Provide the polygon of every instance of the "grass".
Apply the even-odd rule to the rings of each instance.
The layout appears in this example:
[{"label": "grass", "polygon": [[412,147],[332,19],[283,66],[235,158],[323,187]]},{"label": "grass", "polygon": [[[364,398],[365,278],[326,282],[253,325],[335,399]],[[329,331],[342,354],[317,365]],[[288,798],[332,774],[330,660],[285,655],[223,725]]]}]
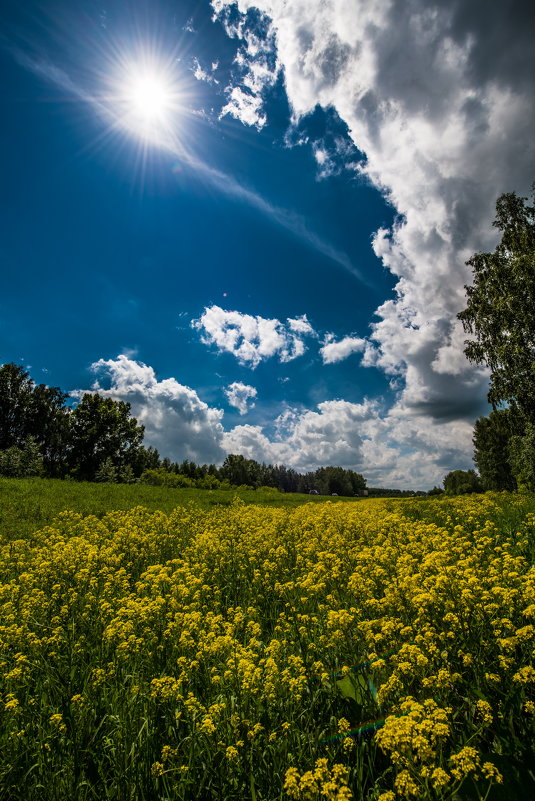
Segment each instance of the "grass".
[{"label": "grass", "polygon": [[[111,511],[128,510],[140,505],[151,511],[161,511],[167,514],[179,506],[185,506],[192,502],[204,509],[230,505],[235,497],[239,497],[247,504],[275,507],[292,508],[307,503],[324,503],[327,497],[301,494],[285,494],[267,490],[209,490],[169,488],[144,485],[105,484],[65,481],[50,479],[14,479],[0,478],[0,538],[4,540],[23,538],[39,528],[49,525],[61,511],[72,510],[83,515],[94,515],[99,518]],[[353,502],[361,499],[337,497],[328,499],[334,502]]]}]

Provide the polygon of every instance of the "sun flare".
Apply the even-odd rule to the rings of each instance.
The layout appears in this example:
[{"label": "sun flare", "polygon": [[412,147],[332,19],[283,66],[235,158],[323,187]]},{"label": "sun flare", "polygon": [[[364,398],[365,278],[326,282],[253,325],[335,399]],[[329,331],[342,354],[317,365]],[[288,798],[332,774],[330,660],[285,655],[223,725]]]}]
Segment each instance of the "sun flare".
[{"label": "sun flare", "polygon": [[127,94],[133,110],[140,118],[147,120],[163,120],[171,109],[173,104],[173,93],[171,87],[167,85],[165,78],[157,74],[147,74],[135,78]]},{"label": "sun flare", "polygon": [[148,63],[144,59],[137,63],[125,64],[117,81],[116,104],[115,113],[122,127],[143,140],[161,144],[171,136],[177,123],[181,105],[181,95],[173,65],[162,66],[155,63]]}]

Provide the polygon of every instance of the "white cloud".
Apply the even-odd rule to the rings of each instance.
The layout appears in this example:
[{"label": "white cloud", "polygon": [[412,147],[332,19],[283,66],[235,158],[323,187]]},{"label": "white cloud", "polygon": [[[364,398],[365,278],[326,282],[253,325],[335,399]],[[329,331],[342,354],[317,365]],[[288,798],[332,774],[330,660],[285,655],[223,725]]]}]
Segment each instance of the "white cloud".
[{"label": "white cloud", "polygon": [[264,25],[262,30],[258,33],[245,25],[243,20],[236,21],[223,3],[215,0],[213,7],[224,22],[225,28],[229,36],[240,39],[242,43],[234,60],[235,71],[239,76],[239,84],[229,85],[225,90],[230,100],[220,111],[220,118],[228,114],[249,126],[254,126],[260,129],[265,125],[267,119],[262,109],[267,89],[274,85],[279,73],[279,65],[277,61],[273,35],[269,25]]},{"label": "white cloud", "polygon": [[240,415],[245,415],[250,407],[251,409],[255,405],[254,400],[257,396],[257,389],[241,382],[233,382],[224,390],[228,403],[238,409]]},{"label": "white cloud", "polygon": [[[223,428],[221,422],[223,411],[209,406],[200,399],[196,391],[177,382],[174,377],[158,381],[153,368],[138,361],[132,360],[123,354],[114,359],[107,360],[101,359],[94,363],[91,368],[99,377],[91,389],[104,396],[131,403],[132,414],[145,428],[145,444],[156,447],[162,455],[180,461],[187,458],[199,463],[221,462],[225,456],[221,443]],[[101,379],[107,379],[108,388],[102,386]]]},{"label": "white cloud", "polygon": [[[488,379],[485,370],[474,371],[463,356],[464,335],[456,321],[456,314],[465,304],[464,286],[472,277],[464,262],[472,253],[493,248],[498,236],[491,226],[496,197],[506,190],[527,194],[535,161],[534,116],[532,97],[533,55],[533,9],[518,0],[506,5],[473,0],[468,4],[459,0],[415,0],[408,5],[385,0],[370,3],[363,0],[238,0],[237,7],[245,14],[253,8],[267,15],[265,45],[275,42],[274,62],[281,68],[295,123],[319,106],[334,109],[347,126],[354,144],[367,158],[356,169],[393,204],[400,216],[392,230],[378,230],[373,244],[376,255],[397,279],[395,298],[380,305],[364,361],[400,378],[404,388],[395,413],[416,415],[421,422],[475,416],[476,407],[483,411]],[[235,25],[234,35],[244,36],[255,27],[255,16],[250,13]],[[328,154],[320,142],[314,149],[321,168],[330,169]],[[224,17],[233,0],[216,0],[214,10]]]},{"label": "white cloud", "polygon": [[193,75],[195,79],[210,84],[217,84],[220,82],[215,78],[215,73],[219,65],[218,61],[213,62],[208,68],[201,66],[198,58],[194,57],[192,68]]},{"label": "white cloud", "polygon": [[288,362],[302,355],[305,351],[304,336],[315,334],[305,315],[295,318],[290,318],[284,323],[276,319],[269,319],[242,313],[237,311],[227,311],[216,305],[206,308],[200,318],[192,322],[192,326],[201,332],[201,340],[204,344],[216,346],[220,352],[228,352],[234,355],[240,363],[253,369],[262,361],[276,356],[280,362]]},{"label": "white cloud", "polygon": [[337,342],[332,335],[328,335],[323,345],[320,349],[320,353],[324,364],[330,364],[339,362],[348,358],[351,354],[364,351],[366,347],[366,340],[357,337],[347,336]]},{"label": "white cloud", "polygon": [[220,113],[220,117],[227,115],[231,116],[250,126],[254,126],[260,129],[265,125],[267,117],[261,110],[263,104],[261,98],[245,91],[239,87],[235,87],[228,91],[229,100],[222,109]]},{"label": "white cloud", "polygon": [[357,405],[340,399],[318,404],[317,411],[305,409],[289,409],[276,419],[276,435],[270,437],[261,426],[244,425],[235,427],[223,436],[222,445],[228,452],[239,453],[262,462],[281,463],[303,472],[327,465],[337,465],[360,472],[367,478],[369,486],[427,489],[436,484],[440,485],[445,474],[451,470],[471,467],[471,425],[463,421],[434,422],[429,418],[410,418],[394,414],[387,414],[375,403],[367,401]]},{"label": "white cloud", "polygon": [[[159,381],[152,367],[121,354],[113,360],[100,359],[90,367],[98,377],[91,389],[104,396],[130,403],[133,416],[145,426],[145,444],[155,446],[162,455],[178,461],[188,458],[198,463],[211,462],[220,464],[228,453],[239,453],[262,462],[284,464],[303,472],[327,465],[338,465],[361,472],[368,480],[369,485],[426,489],[440,483],[448,470],[471,466],[471,426],[465,422],[454,421],[437,423],[428,418],[410,417],[399,408],[386,414],[376,402],[353,403],[343,400],[323,401],[314,409],[286,408],[276,419],[273,427],[238,425],[226,432],[222,424],[223,412],[203,402],[194,389],[180,384],[174,377]],[[245,406],[256,396],[255,388],[236,381],[227,388],[229,399]],[[71,394],[80,398],[84,391],[78,390]]]}]

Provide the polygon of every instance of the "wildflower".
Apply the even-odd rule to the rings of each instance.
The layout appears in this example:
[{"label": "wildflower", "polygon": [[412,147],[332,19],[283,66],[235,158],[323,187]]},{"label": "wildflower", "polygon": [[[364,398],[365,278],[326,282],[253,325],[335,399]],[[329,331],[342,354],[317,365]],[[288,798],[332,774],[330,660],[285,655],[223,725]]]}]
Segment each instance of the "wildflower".
[{"label": "wildflower", "polygon": [[161,752],[161,759],[163,763],[177,756],[178,750],[168,745],[164,745]]},{"label": "wildflower", "polygon": [[419,791],[418,786],[407,770],[404,770],[399,773],[394,782],[394,785],[396,789],[403,797],[408,799],[413,796],[417,796]]},{"label": "wildflower", "polygon": [[521,668],[518,672],[513,675],[513,681],[524,684],[528,683],[535,682],[535,669],[529,665]]},{"label": "wildflower", "polygon": [[491,705],[487,701],[483,700],[478,700],[476,704],[476,708],[484,723],[487,724],[492,724],[493,720]]},{"label": "wildflower", "polygon": [[298,770],[293,766],[286,771],[284,785],[284,789],[287,794],[292,798],[299,798],[300,792],[299,785],[300,787],[300,779]]},{"label": "wildflower", "polygon": [[503,776],[492,762],[484,762],[481,769],[484,777],[490,781],[494,781],[499,784],[503,783]]},{"label": "wildflower", "polygon": [[431,779],[434,789],[438,790],[448,784],[450,780],[450,777],[446,771],[441,768],[435,768],[431,774]]},{"label": "wildflower", "polygon": [[451,756],[450,759],[454,766],[451,772],[454,777],[459,780],[472,773],[476,773],[479,766],[479,755],[476,749],[470,746],[466,746],[457,753]]},{"label": "wildflower", "polygon": [[13,694],[7,694],[7,700],[4,705],[4,710],[12,712],[17,711],[20,705],[18,699],[17,700]]},{"label": "wildflower", "polygon": [[63,733],[67,731],[67,728],[63,720],[63,716],[58,713],[51,715],[49,719],[53,726],[55,726],[59,731]]}]

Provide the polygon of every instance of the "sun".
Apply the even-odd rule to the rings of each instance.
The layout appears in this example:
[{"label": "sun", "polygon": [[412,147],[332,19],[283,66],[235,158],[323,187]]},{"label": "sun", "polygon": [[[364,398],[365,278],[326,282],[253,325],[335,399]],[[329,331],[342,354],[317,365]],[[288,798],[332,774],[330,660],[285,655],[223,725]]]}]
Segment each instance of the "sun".
[{"label": "sun", "polygon": [[121,127],[147,143],[164,145],[169,139],[178,124],[183,100],[173,63],[163,65],[143,59],[123,64],[120,73],[116,78],[113,104],[115,117]]},{"label": "sun", "polygon": [[167,84],[165,76],[156,73],[143,75],[135,76],[126,94],[126,101],[131,104],[132,113],[138,116],[140,120],[151,121],[163,121],[172,108],[173,104],[173,88]]}]

